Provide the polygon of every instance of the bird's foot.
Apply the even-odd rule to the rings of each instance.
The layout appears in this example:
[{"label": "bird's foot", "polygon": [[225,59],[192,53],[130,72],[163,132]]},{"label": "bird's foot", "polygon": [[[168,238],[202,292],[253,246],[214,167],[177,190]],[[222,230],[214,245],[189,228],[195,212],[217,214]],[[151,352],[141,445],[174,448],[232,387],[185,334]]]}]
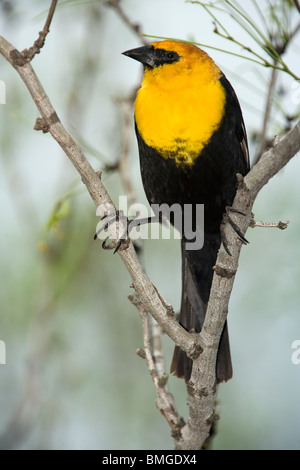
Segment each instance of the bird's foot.
[{"label": "bird's foot", "polygon": [[[102,243],[102,248],[106,250],[114,250],[114,254],[120,250],[128,249],[129,241],[129,228],[131,221],[130,222],[123,212],[117,210],[112,213],[104,216],[101,220],[104,221],[102,226],[97,231],[94,236],[94,239],[100,238],[100,235],[104,232],[109,231],[109,235],[106,237]],[[108,243],[106,242],[110,239],[112,240]]]},{"label": "bird's foot", "polygon": [[[106,250],[114,250],[114,254],[120,250],[123,250],[127,248],[129,244],[129,235],[132,229],[138,227],[142,225],[151,223],[156,222],[161,222],[161,217],[152,217],[138,218],[130,220],[124,215],[123,211],[118,211],[118,210],[103,217],[102,220],[106,219],[104,223],[99,229],[94,236],[94,239],[98,238],[100,234],[104,231],[110,231],[110,235],[106,237],[102,244],[102,248]],[[113,239],[108,243],[106,242],[110,239]]]},{"label": "bird's foot", "polygon": [[237,235],[240,241],[245,245],[249,243],[248,241],[241,232],[238,226],[232,219],[230,216],[230,213],[240,214],[238,215],[246,216],[246,214],[235,209],[230,206],[227,206],[222,220],[220,229],[221,233],[221,237],[222,243],[227,254],[231,256],[231,254],[228,248],[228,243],[225,232],[224,228],[226,223],[229,223]]}]

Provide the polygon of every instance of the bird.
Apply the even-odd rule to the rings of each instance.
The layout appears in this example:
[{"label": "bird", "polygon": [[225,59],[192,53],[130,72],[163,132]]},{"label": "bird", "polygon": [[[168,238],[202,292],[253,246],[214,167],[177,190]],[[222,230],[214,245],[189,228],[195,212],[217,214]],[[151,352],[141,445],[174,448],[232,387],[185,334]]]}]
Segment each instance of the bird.
[{"label": "bird", "polygon": [[[204,204],[204,241],[201,249],[189,249],[184,233],[181,239],[182,285],[180,312],[178,320],[182,327],[191,332],[200,332],[204,321],[218,252],[223,241],[225,250],[230,254],[222,234],[221,225],[227,209],[231,207],[237,188],[237,174],[245,175],[249,170],[249,154],[246,129],[240,105],[234,89],[222,71],[207,53],[195,45],[187,42],[171,40],[163,40],[125,51],[124,55],[143,64],[144,72],[141,85],[136,94],[134,112],[135,130],[138,144],[141,176],[145,193],[150,205],[177,204],[183,209],[188,205],[194,210],[197,204]],[[216,383],[228,381],[233,375],[227,321],[226,320],[220,340],[216,362]],[[170,372],[188,382],[191,376],[192,360],[179,347],[175,346]],[[243,235],[237,231],[237,236],[245,243]]]}]

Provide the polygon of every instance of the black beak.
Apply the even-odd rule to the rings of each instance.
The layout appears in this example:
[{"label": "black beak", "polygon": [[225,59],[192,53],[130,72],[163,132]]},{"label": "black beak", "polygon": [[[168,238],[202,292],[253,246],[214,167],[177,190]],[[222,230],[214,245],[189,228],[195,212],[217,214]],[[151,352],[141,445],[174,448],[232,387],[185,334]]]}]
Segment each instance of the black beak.
[{"label": "black beak", "polygon": [[151,45],[147,45],[145,46],[144,46],[129,50],[122,53],[122,54],[140,62],[144,65],[148,66],[152,68],[154,67],[155,63],[154,51],[155,51],[154,47]]}]

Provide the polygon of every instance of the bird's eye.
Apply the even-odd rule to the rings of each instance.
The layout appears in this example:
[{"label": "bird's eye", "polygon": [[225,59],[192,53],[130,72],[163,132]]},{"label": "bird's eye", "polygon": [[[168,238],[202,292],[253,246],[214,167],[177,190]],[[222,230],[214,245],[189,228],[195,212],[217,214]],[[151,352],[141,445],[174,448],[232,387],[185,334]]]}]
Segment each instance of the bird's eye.
[{"label": "bird's eye", "polygon": [[172,60],[176,57],[175,56],[174,52],[168,52],[167,55],[167,59]]}]

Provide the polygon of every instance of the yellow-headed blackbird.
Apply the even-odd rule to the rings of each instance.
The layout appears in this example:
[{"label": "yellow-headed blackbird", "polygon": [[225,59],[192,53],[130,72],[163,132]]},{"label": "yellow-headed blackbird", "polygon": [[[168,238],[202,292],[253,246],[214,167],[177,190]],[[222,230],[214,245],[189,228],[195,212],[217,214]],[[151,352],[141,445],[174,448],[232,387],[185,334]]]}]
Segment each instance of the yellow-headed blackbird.
[{"label": "yellow-headed blackbird", "polygon": [[[124,54],[144,64],[144,77],[135,102],[135,126],[139,150],[141,174],[145,192],[150,204],[179,204],[183,208],[185,204],[204,204],[204,244],[201,250],[186,250],[186,238],[182,236],[182,296],[179,322],[187,330],[201,331],[209,297],[213,274],[213,269],[221,242],[220,226],[227,206],[231,206],[237,187],[236,173],[245,175],[249,169],[249,163],[247,139],[243,117],[237,97],[231,85],[214,61],[202,50],[191,44],[167,40],[155,42],[151,44],[124,52]],[[225,324],[219,346],[216,368],[217,382],[225,381],[231,378],[232,372],[227,324]],[[179,377],[184,377],[186,381],[190,378],[192,362],[183,351],[176,346],[170,371]]]}]

